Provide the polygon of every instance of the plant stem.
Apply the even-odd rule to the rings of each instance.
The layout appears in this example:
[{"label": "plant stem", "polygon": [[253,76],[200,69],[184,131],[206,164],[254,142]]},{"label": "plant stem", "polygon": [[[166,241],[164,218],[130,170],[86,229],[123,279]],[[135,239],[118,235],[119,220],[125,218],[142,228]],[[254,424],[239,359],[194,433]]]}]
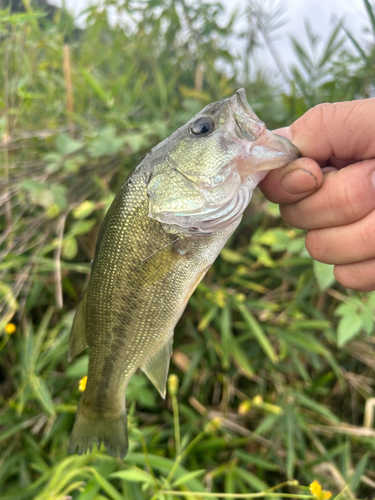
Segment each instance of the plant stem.
[{"label": "plant stem", "polygon": [[311,495],[306,495],[283,493],[271,493],[267,491],[256,493],[235,494],[231,493],[222,493],[200,492],[182,491],[164,490],[159,491],[161,494],[179,496],[186,497],[219,498],[225,498],[244,499],[259,498],[270,497],[281,498],[311,499],[315,498]]}]

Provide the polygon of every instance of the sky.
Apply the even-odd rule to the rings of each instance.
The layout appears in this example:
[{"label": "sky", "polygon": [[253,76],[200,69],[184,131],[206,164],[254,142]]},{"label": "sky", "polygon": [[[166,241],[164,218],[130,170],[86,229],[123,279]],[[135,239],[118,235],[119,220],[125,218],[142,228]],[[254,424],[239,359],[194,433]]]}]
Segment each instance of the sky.
[{"label": "sky", "polygon": [[[345,26],[356,38],[366,37],[365,27],[368,26],[367,18],[363,0],[261,0],[264,5],[274,6],[276,4],[280,4],[284,7],[286,23],[273,34],[273,40],[272,44],[280,59],[288,66],[296,60],[290,43],[290,36],[297,38],[303,46],[308,46],[305,24],[305,19],[309,22],[315,35],[326,40],[333,26],[338,19],[344,19]],[[100,0],[65,0],[66,7],[76,14]],[[229,15],[234,8],[238,9],[240,13],[245,11],[248,4],[248,0],[220,0]],[[276,70],[275,64],[268,50],[266,48],[258,50],[256,56],[271,72]],[[238,46],[234,46],[234,50],[243,50],[243,42],[237,42]],[[61,6],[63,0],[48,0],[53,4]],[[240,18],[236,25],[239,32],[244,23]]]}]

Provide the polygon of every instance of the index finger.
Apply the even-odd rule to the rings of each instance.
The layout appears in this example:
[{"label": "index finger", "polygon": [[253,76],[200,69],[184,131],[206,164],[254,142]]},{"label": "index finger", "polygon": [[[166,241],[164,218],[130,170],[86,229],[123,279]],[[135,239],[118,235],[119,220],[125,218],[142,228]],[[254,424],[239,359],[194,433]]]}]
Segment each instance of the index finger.
[{"label": "index finger", "polygon": [[293,123],[289,128],[288,138],[298,147],[302,155],[318,161],[327,161],[333,157],[338,160],[350,160],[357,161],[375,157],[375,142],[373,138],[373,125],[375,109],[375,98],[345,102],[320,104],[311,109]]}]

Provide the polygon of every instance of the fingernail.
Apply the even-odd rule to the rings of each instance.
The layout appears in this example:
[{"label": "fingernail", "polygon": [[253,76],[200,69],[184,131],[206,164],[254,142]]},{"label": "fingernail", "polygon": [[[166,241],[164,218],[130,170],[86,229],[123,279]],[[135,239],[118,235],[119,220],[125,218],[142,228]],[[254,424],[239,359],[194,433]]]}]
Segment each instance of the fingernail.
[{"label": "fingernail", "polygon": [[287,192],[291,194],[297,194],[304,193],[311,190],[316,189],[317,185],[317,180],[313,174],[309,171],[301,168],[299,168],[287,173],[281,181],[281,185],[283,189]]}]

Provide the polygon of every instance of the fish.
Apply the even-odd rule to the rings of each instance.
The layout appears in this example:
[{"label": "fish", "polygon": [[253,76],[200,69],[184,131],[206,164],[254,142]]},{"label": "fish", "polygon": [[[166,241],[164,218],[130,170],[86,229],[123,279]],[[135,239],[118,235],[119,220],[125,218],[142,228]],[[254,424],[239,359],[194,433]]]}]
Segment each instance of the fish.
[{"label": "fish", "polygon": [[123,458],[128,450],[128,439],[125,394],[130,379],[137,369],[142,369],[164,399],[175,325],[182,314],[191,295],[239,224],[256,186],[270,170],[284,166],[299,156],[299,150],[285,138],[270,132],[248,104],[244,89],[240,89],[232,96],[208,105],[187,123],[150,151],[135,167],[118,192],[104,219],[98,238],[89,281],[74,317],[68,350],[70,361],[89,345],[89,363],[86,389],[79,402],[70,441],[70,450],[81,454],[103,444],[111,455]]}]

